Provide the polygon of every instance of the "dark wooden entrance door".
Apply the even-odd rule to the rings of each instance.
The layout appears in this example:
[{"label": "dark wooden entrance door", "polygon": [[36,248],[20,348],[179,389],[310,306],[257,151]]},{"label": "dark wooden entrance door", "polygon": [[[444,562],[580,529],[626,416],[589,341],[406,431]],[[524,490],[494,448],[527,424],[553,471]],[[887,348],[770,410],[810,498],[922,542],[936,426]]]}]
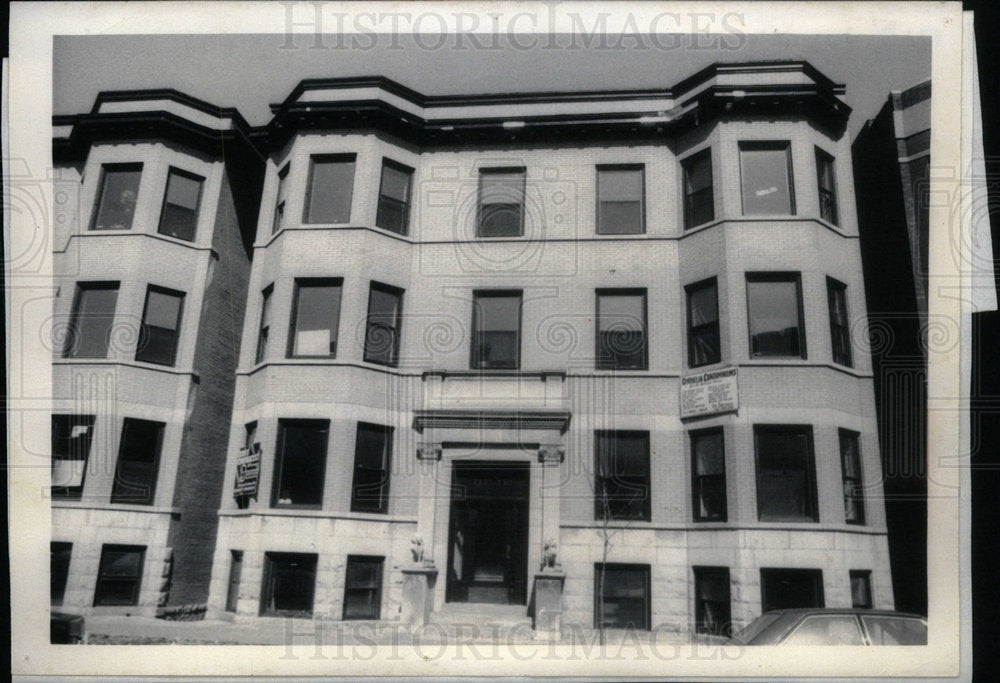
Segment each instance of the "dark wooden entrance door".
[{"label": "dark wooden entrance door", "polygon": [[528,462],[454,461],[449,531],[448,574],[446,600],[452,602],[482,602],[508,604],[526,604],[527,572],[527,538],[529,467]]}]

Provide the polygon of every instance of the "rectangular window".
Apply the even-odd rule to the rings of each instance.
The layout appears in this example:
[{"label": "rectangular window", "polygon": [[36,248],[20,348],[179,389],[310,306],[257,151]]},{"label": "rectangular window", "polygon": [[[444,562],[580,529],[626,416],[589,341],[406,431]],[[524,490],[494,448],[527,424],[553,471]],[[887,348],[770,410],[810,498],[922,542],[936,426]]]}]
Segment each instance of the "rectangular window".
[{"label": "rectangular window", "polygon": [[644,223],[644,165],[602,165],[597,167],[597,234],[640,234],[645,232]]},{"label": "rectangular window", "polygon": [[714,277],[686,287],[688,333],[687,338],[689,367],[694,368],[721,362],[721,352],[717,282]]},{"label": "rectangular window", "polygon": [[629,369],[644,370],[648,368],[646,304],[646,289],[598,289],[597,294],[597,348],[596,369]]},{"label": "rectangular window", "polygon": [[94,606],[123,606],[138,605],[146,546],[112,545],[104,544],[102,548],[94,601]]},{"label": "rectangular window", "polygon": [[650,565],[622,564],[607,564],[595,563],[595,628],[628,628],[642,630],[649,630],[651,621],[650,606]]},{"label": "rectangular window", "polygon": [[403,235],[407,235],[409,217],[411,184],[413,169],[407,167],[384,158],[381,175],[379,196],[376,219],[376,226]]},{"label": "rectangular window", "polygon": [[260,615],[266,616],[311,617],[313,612],[315,586],[316,582],[317,554],[266,552],[265,556],[260,608]]},{"label": "rectangular window", "polygon": [[65,542],[50,542],[50,604],[54,606],[62,606],[64,598],[65,590],[67,584],[73,543]]},{"label": "rectangular window", "polygon": [[819,194],[820,217],[834,225],[838,225],[838,219],[835,178],[834,158],[817,147],[816,151],[817,182]]},{"label": "rectangular window", "polygon": [[850,581],[852,602],[852,608],[873,609],[873,603],[871,591],[871,571],[865,570],[849,570]]},{"label": "rectangular window", "polygon": [[852,367],[852,354],[846,296],[846,285],[828,277],[827,282],[828,300],[830,321],[832,352],[832,357],[834,362],[848,367]]},{"label": "rectangular window", "polygon": [[758,516],[760,521],[803,522],[818,522],[815,470],[811,428],[795,426],[754,426],[757,475]]},{"label": "rectangular window", "polygon": [[475,369],[518,369],[520,360],[520,331],[522,296],[521,291],[475,291],[473,295],[472,354],[471,367]]},{"label": "rectangular window", "polygon": [[95,420],[94,416],[69,415],[52,415],[51,428],[52,463],[52,486],[51,493],[53,498],[79,500],[82,494],[92,439]]},{"label": "rectangular window", "polygon": [[135,359],[139,361],[169,366],[174,366],[185,293],[153,286],[148,286],[139,338]]},{"label": "rectangular window", "polygon": [[822,570],[814,569],[761,568],[762,614],[776,609],[819,608],[825,607],[822,574]]},{"label": "rectangular window", "polygon": [[714,198],[712,164],[710,148],[689,157],[682,162],[684,185],[684,222],[685,228],[691,228],[714,220]]},{"label": "rectangular window", "polygon": [[239,588],[241,579],[243,559],[243,551],[237,550],[231,550],[231,560],[226,602],[225,611],[234,613],[237,611],[237,607],[239,596]]},{"label": "rectangular window", "polygon": [[114,320],[119,284],[118,282],[82,282],[77,283],[70,324],[67,331],[64,358],[107,358]]},{"label": "rectangular window", "polygon": [[163,433],[165,425],[164,423],[125,417],[111,496],[111,503],[139,505],[152,505],[154,501]]},{"label": "rectangular window", "polygon": [[731,610],[730,573],[728,567],[694,567],[696,605],[695,610],[696,623],[695,632],[728,637],[731,633]]},{"label": "rectangular window", "polygon": [[349,223],[351,219],[351,210],[356,154],[351,154],[313,155],[310,161],[310,173],[305,204],[306,208],[304,222],[310,224],[324,224]]},{"label": "rectangular window", "polygon": [[188,241],[194,241],[196,232],[200,200],[204,178],[175,168],[170,168],[166,188],[158,232],[165,235]]},{"label": "rectangular window", "polygon": [[290,164],[286,164],[278,173],[278,185],[275,209],[272,225],[272,234],[276,233],[284,227],[286,215],[286,208],[288,185],[287,180],[290,168]]},{"label": "rectangular window", "polygon": [[346,572],[343,614],[343,620],[380,620],[380,614],[382,587],[382,578],[384,561],[384,557],[354,556],[348,556]]},{"label": "rectangular window", "polygon": [[727,520],[727,499],[724,436],[722,427],[691,433],[693,514],[695,521],[712,521],[723,522]]},{"label": "rectangular window", "polygon": [[846,430],[839,430],[839,436],[842,467],[845,514],[845,521],[850,524],[865,524],[865,515],[863,493],[863,482],[860,457],[859,434]]},{"label": "rectangular window", "polygon": [[372,282],[370,288],[364,354],[364,361],[389,366],[395,366],[398,360],[403,290],[383,284]]},{"label": "rectangular window", "polygon": [[129,230],[132,226],[143,164],[103,164],[95,212],[91,226],[91,230]]},{"label": "rectangular window", "polygon": [[318,509],[322,506],[329,428],[329,420],[291,420],[281,419],[279,424],[272,503],[272,507],[289,506]]},{"label": "rectangular window", "polygon": [[351,506],[351,511],[385,513],[388,509],[388,502],[393,428],[365,423],[358,423],[357,432]]},{"label": "rectangular window", "polygon": [[630,520],[642,520],[647,521],[651,520],[650,484],[649,433],[645,431],[595,431],[596,476],[595,519]]},{"label": "rectangular window", "polygon": [[271,325],[271,296],[273,292],[273,283],[262,291],[262,303],[257,345],[255,357],[255,363],[259,364],[265,360],[267,351],[270,327]]},{"label": "rectangular window", "polygon": [[792,167],[790,146],[788,142],[745,142],[739,144],[743,210],[743,215],[795,215],[794,195],[792,181]]},{"label": "rectangular window", "polygon": [[316,357],[331,358],[335,357],[339,323],[341,294],[343,281],[340,277],[332,279],[296,279],[292,315],[288,357]]},{"label": "rectangular window", "polygon": [[522,167],[481,169],[479,177],[479,211],[477,236],[482,237],[494,237],[517,236],[523,235],[526,170]]},{"label": "rectangular window", "polygon": [[747,274],[747,286],[748,318],[750,341],[750,354],[752,358],[769,357],[791,357],[806,358],[805,333],[803,320],[800,277],[798,273],[767,273],[763,274]]}]

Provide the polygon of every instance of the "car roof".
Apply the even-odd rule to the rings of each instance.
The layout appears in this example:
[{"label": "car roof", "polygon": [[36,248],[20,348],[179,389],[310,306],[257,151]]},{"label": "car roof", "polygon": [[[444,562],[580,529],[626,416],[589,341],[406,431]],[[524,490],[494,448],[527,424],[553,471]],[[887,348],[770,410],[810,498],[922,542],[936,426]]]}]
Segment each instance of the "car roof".
[{"label": "car roof", "polygon": [[853,614],[866,615],[889,616],[910,618],[925,619],[925,617],[918,614],[891,610],[859,608],[794,608],[771,610],[764,614],[795,616],[809,614]]}]

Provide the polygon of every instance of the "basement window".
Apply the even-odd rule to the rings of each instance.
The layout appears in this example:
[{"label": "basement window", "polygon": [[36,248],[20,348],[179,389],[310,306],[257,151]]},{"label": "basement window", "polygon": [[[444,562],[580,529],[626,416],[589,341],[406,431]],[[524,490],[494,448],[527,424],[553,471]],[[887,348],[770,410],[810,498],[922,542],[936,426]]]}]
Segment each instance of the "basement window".
[{"label": "basement window", "polygon": [[346,574],[343,616],[343,620],[378,620],[380,615],[382,588],[382,578],[384,561],[384,557],[354,556],[348,556]]},{"label": "basement window", "polygon": [[761,568],[760,572],[762,601],[762,614],[772,610],[800,608],[821,608],[825,606],[823,589],[822,570],[814,569]]},{"label": "basement window", "polygon": [[728,567],[694,567],[696,605],[695,610],[696,619],[695,632],[721,636],[731,635],[731,618],[730,573]]},{"label": "basement window", "polygon": [[607,564],[595,563],[595,628],[622,628],[644,630],[649,630],[651,621],[650,565],[628,564]]},{"label": "basement window", "polygon": [[311,617],[313,612],[317,564],[317,554],[266,552],[265,556],[260,608],[260,615],[265,616]]},{"label": "basement window", "polygon": [[94,606],[137,606],[139,599],[146,546],[112,545],[105,544],[102,548],[94,601]]}]

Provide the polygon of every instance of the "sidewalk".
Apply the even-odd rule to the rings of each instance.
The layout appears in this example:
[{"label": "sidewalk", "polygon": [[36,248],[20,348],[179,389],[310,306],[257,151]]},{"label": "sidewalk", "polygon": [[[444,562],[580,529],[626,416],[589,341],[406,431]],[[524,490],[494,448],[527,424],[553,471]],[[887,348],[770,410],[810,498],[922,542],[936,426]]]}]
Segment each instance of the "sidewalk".
[{"label": "sidewalk", "polygon": [[[413,627],[400,622],[331,621],[298,619],[267,619],[252,625],[242,625],[220,620],[174,621],[145,617],[103,616],[88,616],[85,621],[89,644],[181,644],[204,645],[263,645],[309,647],[319,644],[338,647],[371,646],[420,646],[426,644],[509,644],[546,646],[551,644],[534,640],[534,633],[529,624],[431,623],[421,627]],[[671,632],[610,630],[604,635],[607,646],[650,644],[680,646],[690,644],[687,639]],[[576,624],[564,625],[562,641],[551,645],[567,645],[594,646],[600,641],[596,630]]]}]

